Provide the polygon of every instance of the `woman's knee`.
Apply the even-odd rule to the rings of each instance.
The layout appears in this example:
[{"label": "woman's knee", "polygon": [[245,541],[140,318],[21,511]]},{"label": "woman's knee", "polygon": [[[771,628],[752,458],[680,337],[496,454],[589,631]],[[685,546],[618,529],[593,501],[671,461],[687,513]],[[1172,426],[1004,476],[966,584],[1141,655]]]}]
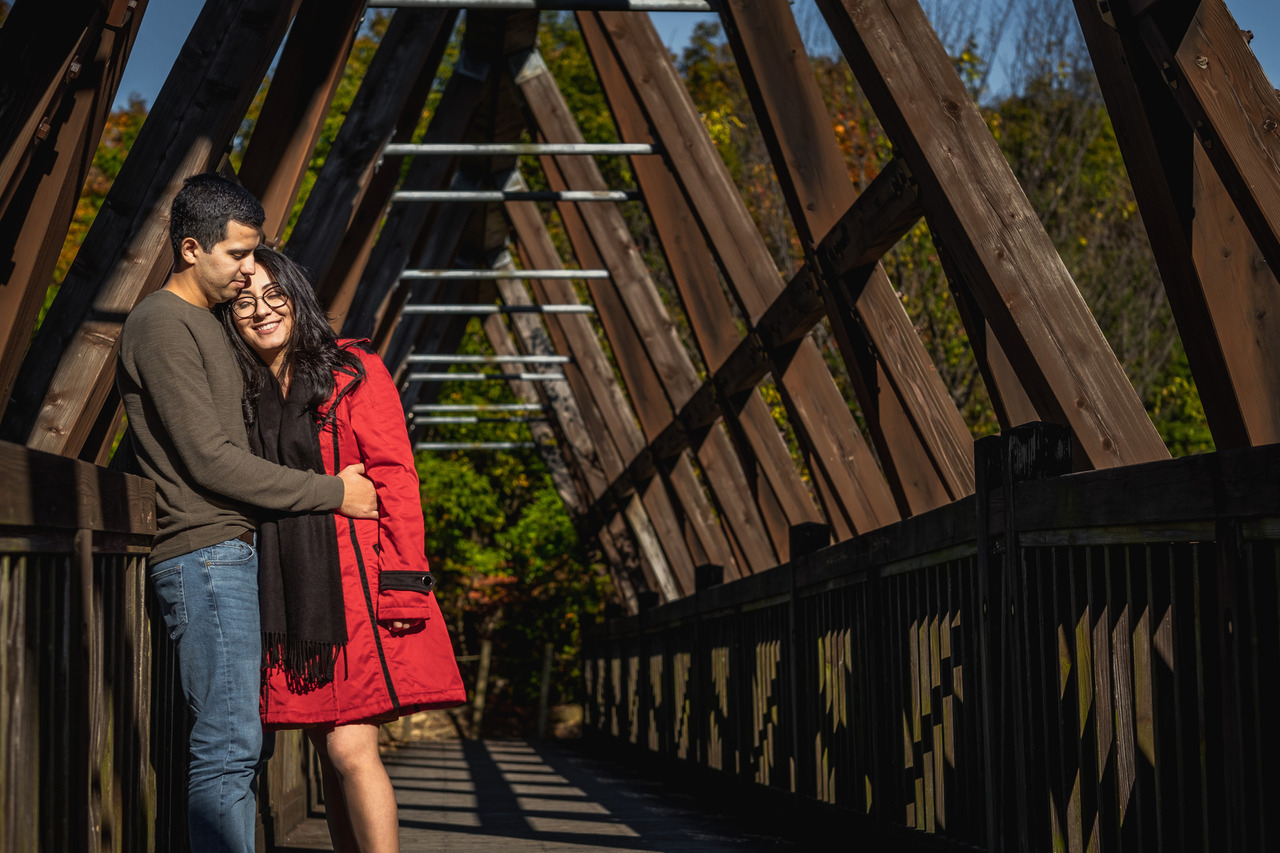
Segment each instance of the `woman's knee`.
[{"label": "woman's knee", "polygon": [[357,774],[363,769],[378,764],[381,760],[377,743],[377,727],[358,725],[339,726],[330,731],[325,738],[325,751],[334,770],[339,774],[345,776]]}]

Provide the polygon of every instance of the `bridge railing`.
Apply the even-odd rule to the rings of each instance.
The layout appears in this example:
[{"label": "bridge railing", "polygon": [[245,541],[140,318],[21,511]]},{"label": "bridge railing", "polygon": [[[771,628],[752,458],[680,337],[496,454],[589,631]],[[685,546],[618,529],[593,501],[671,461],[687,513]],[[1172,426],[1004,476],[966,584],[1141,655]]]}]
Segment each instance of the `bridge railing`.
[{"label": "bridge railing", "polygon": [[[155,488],[151,481],[0,441],[0,705],[0,851],[179,851],[187,849],[185,799],[187,720],[173,654],[146,578],[146,562],[155,528]],[[306,815],[308,755],[297,732],[281,733],[261,788],[262,840],[280,836]]]},{"label": "bridge railing", "polygon": [[993,850],[1263,849],[1276,831],[1264,821],[1269,766],[1280,757],[1280,735],[1261,704],[1266,682],[1280,676],[1280,445],[1068,476],[1069,439],[1052,428],[1036,425],[977,443],[978,491],[970,498],[837,545],[813,549],[813,530],[795,530],[792,563],[611,622],[586,641],[587,730],[813,803],[825,802],[884,826],[908,827]]},{"label": "bridge railing", "polygon": [[0,790],[4,810],[0,846],[6,850],[154,850],[157,818],[156,756],[182,743],[180,736],[154,724],[165,717],[165,708],[154,699],[150,678],[156,657],[144,607],[145,561],[155,526],[154,485],[146,480],[106,470],[83,462],[0,442],[0,633],[5,647],[0,662]]}]

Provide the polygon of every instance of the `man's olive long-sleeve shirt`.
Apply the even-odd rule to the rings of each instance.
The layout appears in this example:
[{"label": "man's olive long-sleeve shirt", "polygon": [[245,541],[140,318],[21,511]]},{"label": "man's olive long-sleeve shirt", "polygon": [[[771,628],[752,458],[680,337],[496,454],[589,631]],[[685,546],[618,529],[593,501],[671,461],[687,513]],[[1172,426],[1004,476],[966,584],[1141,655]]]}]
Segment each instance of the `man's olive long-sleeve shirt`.
[{"label": "man's olive long-sleeve shirt", "polygon": [[251,454],[241,408],[242,378],[222,326],[213,313],[163,289],[147,297],[129,314],[122,331],[116,379],[125,407],[142,473],[157,485],[157,532],[150,560],[155,563],[222,542],[255,529],[254,507],[288,511],[336,510],[342,503],[345,488],[339,478],[285,468]]}]

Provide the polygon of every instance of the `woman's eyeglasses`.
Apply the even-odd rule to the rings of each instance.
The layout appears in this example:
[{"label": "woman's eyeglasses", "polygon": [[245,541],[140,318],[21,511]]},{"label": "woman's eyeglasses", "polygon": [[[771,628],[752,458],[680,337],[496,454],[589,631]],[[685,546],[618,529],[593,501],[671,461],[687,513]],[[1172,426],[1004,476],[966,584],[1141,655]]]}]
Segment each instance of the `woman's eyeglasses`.
[{"label": "woman's eyeglasses", "polygon": [[[258,298],[251,295],[243,295],[233,300],[230,307],[232,312],[237,318],[244,319],[252,318],[257,311]],[[263,294],[260,300],[272,309],[278,309],[287,304],[288,299],[282,289],[274,288]]]}]

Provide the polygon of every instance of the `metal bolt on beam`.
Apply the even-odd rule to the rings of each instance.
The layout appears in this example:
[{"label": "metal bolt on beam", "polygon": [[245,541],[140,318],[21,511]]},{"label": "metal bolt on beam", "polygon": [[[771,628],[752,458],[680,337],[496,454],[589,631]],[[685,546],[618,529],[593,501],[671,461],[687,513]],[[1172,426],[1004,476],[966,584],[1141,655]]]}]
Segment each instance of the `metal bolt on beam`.
[{"label": "metal bolt on beam", "polygon": [[585,190],[549,191],[456,190],[435,191],[400,191],[392,195],[392,202],[487,202],[496,203],[518,201],[551,202],[616,202],[641,200],[640,192],[634,190],[592,191]]},{"label": "metal bolt on beam", "polygon": [[495,314],[536,313],[559,314],[582,313],[595,313],[595,309],[592,305],[572,304],[523,305],[451,305],[409,304],[402,309],[405,314]]},{"label": "metal bolt on beam", "polygon": [[576,143],[472,143],[410,144],[388,144],[383,151],[384,156],[434,155],[442,156],[599,155],[649,155],[659,153],[655,145],[644,143],[614,143],[610,144]]},{"label": "metal bolt on beam", "polygon": [[559,279],[563,280],[594,279],[610,279],[610,272],[604,269],[582,270],[555,269],[539,270],[421,270],[409,269],[400,274],[400,280],[425,280],[438,281],[457,280],[461,281],[472,280],[486,281],[495,280],[542,280]]}]

